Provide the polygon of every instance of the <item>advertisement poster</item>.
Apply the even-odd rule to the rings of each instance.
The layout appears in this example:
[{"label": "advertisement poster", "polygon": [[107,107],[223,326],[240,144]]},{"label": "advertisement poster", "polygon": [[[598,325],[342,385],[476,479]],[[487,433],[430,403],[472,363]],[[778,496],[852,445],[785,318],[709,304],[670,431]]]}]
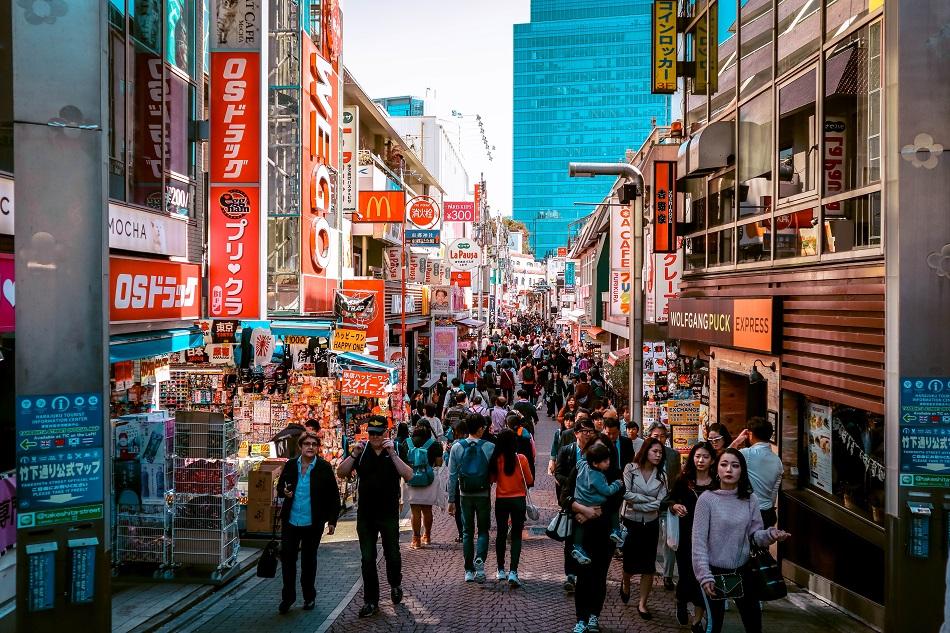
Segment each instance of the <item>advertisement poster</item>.
[{"label": "advertisement poster", "polygon": [[432,286],[432,297],[430,301],[430,311],[432,315],[437,316],[453,314],[451,298],[451,286]]},{"label": "advertisement poster", "polygon": [[357,298],[374,297],[373,303],[374,309],[356,316],[343,318],[343,323],[365,326],[366,337],[365,341],[366,347],[365,353],[381,361],[384,360],[384,348],[385,318],[384,314],[385,296],[384,281],[377,279],[350,279],[343,281],[343,291],[347,298]]},{"label": "advertisement poster", "polygon": [[809,403],[807,411],[807,425],[810,484],[832,495],[832,440],[831,407],[814,403]]},{"label": "advertisement poster", "polygon": [[361,396],[375,398],[382,398],[387,396],[385,388],[388,383],[388,374],[384,373],[379,373],[345,370],[342,372],[341,385],[341,395],[345,395]]},{"label": "advertisement poster", "polygon": [[667,419],[672,431],[672,447],[682,455],[687,455],[695,443],[699,440],[700,400],[671,400],[663,404]]},{"label": "advertisement poster", "polygon": [[431,375],[437,377],[444,371],[450,380],[458,375],[458,366],[457,327],[453,326],[434,326],[430,356],[431,360]]}]

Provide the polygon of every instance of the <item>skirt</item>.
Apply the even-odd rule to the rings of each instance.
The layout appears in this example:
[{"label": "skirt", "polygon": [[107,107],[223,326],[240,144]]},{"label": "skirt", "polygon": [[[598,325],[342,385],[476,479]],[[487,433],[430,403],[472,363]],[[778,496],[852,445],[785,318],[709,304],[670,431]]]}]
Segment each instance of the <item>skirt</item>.
[{"label": "skirt", "polygon": [[659,518],[646,523],[636,522],[624,519],[623,523],[628,532],[623,548],[623,572],[629,575],[646,574],[656,574],[656,561],[659,533]]}]

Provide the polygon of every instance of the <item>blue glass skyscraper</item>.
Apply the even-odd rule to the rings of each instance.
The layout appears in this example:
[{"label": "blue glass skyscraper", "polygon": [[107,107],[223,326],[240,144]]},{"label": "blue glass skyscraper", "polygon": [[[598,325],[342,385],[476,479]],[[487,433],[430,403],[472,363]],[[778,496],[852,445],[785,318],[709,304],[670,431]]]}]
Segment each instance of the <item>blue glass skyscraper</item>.
[{"label": "blue glass skyscraper", "polygon": [[594,208],[572,203],[601,201],[613,182],[606,178],[568,178],[568,162],[622,162],[627,149],[638,149],[651,131],[653,118],[660,126],[669,123],[670,97],[650,94],[650,26],[651,2],[642,0],[531,0],[531,23],[514,25],[513,164],[513,217],[525,223],[532,234],[530,244],[539,258],[567,242],[570,223],[590,213]]}]

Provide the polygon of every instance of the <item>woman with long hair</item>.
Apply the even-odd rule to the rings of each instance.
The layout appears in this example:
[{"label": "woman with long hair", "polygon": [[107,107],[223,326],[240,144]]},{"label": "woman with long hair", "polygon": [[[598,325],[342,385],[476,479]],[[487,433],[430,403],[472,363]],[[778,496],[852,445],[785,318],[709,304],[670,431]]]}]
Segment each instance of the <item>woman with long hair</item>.
[{"label": "woman with long hair", "polygon": [[624,502],[621,514],[627,534],[623,547],[623,572],[620,592],[622,601],[628,603],[630,596],[630,583],[632,575],[640,574],[638,614],[644,620],[652,619],[652,614],[646,606],[653,586],[653,578],[656,571],[656,560],[659,535],[659,513],[667,494],[667,485],[665,473],[665,452],[663,443],[653,437],[648,437],[644,442],[634,460],[623,469],[623,480],[625,485]]},{"label": "woman with long hair", "polygon": [[708,426],[706,432],[706,439],[714,448],[716,452],[715,457],[721,456],[732,443],[732,436],[728,429],[723,425],[719,423],[713,423]]},{"label": "woman with long hair", "polygon": [[[522,543],[522,538],[526,515],[526,500],[528,489],[534,482],[528,459],[517,450],[517,436],[511,428],[505,428],[497,435],[494,449],[489,466],[490,480],[496,484],[495,501],[497,574],[496,579],[500,582],[507,581],[512,588],[523,586],[518,574]],[[509,531],[509,518],[511,525],[511,559],[509,571],[506,577],[505,568],[506,545]]]},{"label": "woman with long hair", "polygon": [[576,399],[573,394],[567,395],[567,397],[564,405],[557,414],[557,420],[559,423],[563,423],[564,417],[567,413],[571,413],[576,417],[579,407]]},{"label": "woman with long hair", "polygon": [[[679,544],[675,554],[679,571],[679,578],[676,588],[676,617],[680,625],[690,624],[693,633],[699,633],[703,630],[700,623],[704,614],[704,601],[692,567],[692,530],[695,507],[700,495],[705,491],[714,489],[716,485],[715,475],[713,468],[715,450],[709,442],[699,442],[693,446],[678,478],[673,485],[667,501],[671,512],[679,518]],[[694,605],[694,614],[691,621],[687,610],[689,602]]]},{"label": "woman with long hair", "polygon": [[719,488],[701,494],[695,506],[692,533],[692,565],[697,580],[704,592],[703,596],[709,616],[711,633],[721,633],[727,596],[717,588],[716,578],[739,574],[742,579],[743,595],[734,597],[746,633],[762,633],[762,615],[758,597],[747,592],[752,585],[748,576],[748,564],[750,557],[750,538],[760,547],[765,548],[778,541],[785,541],[791,534],[773,527],[764,529],[757,498],[753,492],[744,456],[737,449],[727,448],[716,460]]}]

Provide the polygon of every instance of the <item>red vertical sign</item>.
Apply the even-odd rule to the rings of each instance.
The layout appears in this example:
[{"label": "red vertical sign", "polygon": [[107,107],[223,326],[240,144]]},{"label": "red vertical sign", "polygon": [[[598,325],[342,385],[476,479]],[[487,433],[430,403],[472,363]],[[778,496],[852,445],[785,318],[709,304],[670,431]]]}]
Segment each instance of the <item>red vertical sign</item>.
[{"label": "red vertical sign", "polygon": [[676,163],[672,161],[655,161],[654,165],[653,194],[653,209],[654,219],[653,232],[655,253],[671,253],[676,251],[676,216],[675,201],[676,197],[675,184],[675,175]]},{"label": "red vertical sign", "polygon": [[385,361],[385,284],[382,279],[347,279],[342,282],[344,294],[351,297],[364,297],[368,295],[373,295],[375,305],[371,315],[360,319],[344,317],[342,323],[362,325],[366,327],[366,339],[367,353],[380,361]]}]

